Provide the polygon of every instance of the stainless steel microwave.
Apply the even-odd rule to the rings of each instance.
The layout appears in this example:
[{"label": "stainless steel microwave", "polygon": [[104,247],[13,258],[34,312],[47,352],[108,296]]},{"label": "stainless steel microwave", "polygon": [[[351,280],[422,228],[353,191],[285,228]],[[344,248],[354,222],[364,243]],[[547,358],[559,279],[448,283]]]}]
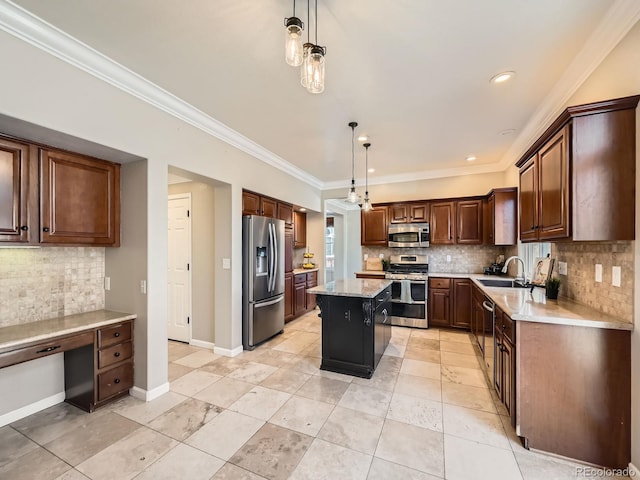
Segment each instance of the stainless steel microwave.
[{"label": "stainless steel microwave", "polygon": [[413,224],[406,223],[402,224],[391,224],[388,228],[388,247],[429,247],[430,236],[429,225],[428,223],[415,223]]}]

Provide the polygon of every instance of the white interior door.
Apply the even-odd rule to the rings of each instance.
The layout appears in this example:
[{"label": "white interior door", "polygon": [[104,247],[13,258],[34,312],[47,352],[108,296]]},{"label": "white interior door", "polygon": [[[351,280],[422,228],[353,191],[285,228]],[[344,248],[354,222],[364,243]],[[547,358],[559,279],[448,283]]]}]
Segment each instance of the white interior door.
[{"label": "white interior door", "polygon": [[191,199],[190,194],[169,195],[168,205],[168,339],[189,342],[191,338],[191,328],[190,324],[191,310],[191,275],[190,271],[191,255]]}]

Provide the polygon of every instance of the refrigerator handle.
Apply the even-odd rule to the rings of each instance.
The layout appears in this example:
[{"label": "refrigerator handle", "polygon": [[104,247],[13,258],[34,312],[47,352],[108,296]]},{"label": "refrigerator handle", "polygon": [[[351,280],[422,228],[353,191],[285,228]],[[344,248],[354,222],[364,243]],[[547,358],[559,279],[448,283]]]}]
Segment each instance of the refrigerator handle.
[{"label": "refrigerator handle", "polygon": [[276,304],[280,302],[284,299],[283,295],[275,299],[267,302],[262,303],[254,304],[254,308],[257,309],[269,306]]},{"label": "refrigerator handle", "polygon": [[268,291],[271,292],[274,288],[273,283],[274,285],[274,274],[273,272],[275,264],[274,259],[274,243],[273,226],[270,222],[268,225],[269,235],[269,268],[268,287]]},{"label": "refrigerator handle", "polygon": [[277,237],[275,225],[272,224],[274,241],[274,257],[273,280],[273,290],[275,290],[277,282],[278,266],[278,237]]}]

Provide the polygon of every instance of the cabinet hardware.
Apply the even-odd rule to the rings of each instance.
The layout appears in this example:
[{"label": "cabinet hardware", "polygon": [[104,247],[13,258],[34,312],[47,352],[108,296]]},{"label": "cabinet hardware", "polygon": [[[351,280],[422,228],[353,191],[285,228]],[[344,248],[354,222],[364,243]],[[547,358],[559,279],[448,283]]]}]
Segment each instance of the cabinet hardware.
[{"label": "cabinet hardware", "polygon": [[62,345],[58,345],[56,346],[52,346],[38,351],[35,353],[45,353],[53,351],[60,348],[61,346]]},{"label": "cabinet hardware", "polygon": [[120,352],[115,352],[114,355],[116,358],[120,356]]},{"label": "cabinet hardware", "polygon": [[49,232],[49,227],[43,227],[43,232],[45,232],[45,233]]},{"label": "cabinet hardware", "polygon": [[120,337],[120,332],[115,332],[114,335],[115,338]]},{"label": "cabinet hardware", "polygon": [[119,384],[121,380],[118,378],[117,377],[114,381],[115,384]]},{"label": "cabinet hardware", "polygon": [[19,228],[23,231],[27,231],[28,230],[28,226],[24,225]]}]

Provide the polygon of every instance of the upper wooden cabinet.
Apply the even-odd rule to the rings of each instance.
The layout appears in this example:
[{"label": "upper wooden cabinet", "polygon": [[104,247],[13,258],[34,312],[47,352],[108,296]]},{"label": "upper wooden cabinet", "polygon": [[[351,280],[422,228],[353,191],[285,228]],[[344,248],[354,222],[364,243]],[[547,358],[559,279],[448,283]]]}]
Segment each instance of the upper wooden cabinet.
[{"label": "upper wooden cabinet", "polygon": [[418,203],[405,203],[393,204],[388,207],[389,219],[389,223],[425,223],[429,222],[429,204],[426,202],[422,202]]},{"label": "upper wooden cabinet", "polygon": [[[29,204],[32,196],[37,199],[37,184],[29,181],[29,173],[37,173],[37,166],[30,161],[30,145],[0,138],[0,242],[17,242],[24,243],[29,242],[33,230],[37,230],[37,225],[33,226],[30,219],[31,209]],[[33,192],[30,192],[30,185],[33,185]]]},{"label": "upper wooden cabinet", "polygon": [[279,218],[278,201],[269,197],[263,196],[256,193],[245,190],[243,190],[242,204],[243,208],[243,215],[255,215],[264,216],[272,218]]},{"label": "upper wooden cabinet", "polygon": [[456,243],[461,244],[482,244],[483,240],[482,226],[483,208],[483,203],[482,199],[458,201],[456,203],[456,231]]},{"label": "upper wooden cabinet", "polygon": [[293,229],[294,218],[293,213],[294,212],[292,204],[288,204],[281,202],[277,202],[277,218],[283,220],[285,223],[285,229]]},{"label": "upper wooden cabinet", "polygon": [[294,211],[293,218],[294,244],[293,243],[294,248],[301,248],[307,246],[306,237],[306,212]]},{"label": "upper wooden cabinet", "polygon": [[431,203],[430,228],[430,243],[435,244],[455,244],[455,202],[450,201],[446,202]]},{"label": "upper wooden cabinet", "polygon": [[483,225],[484,243],[490,245],[515,245],[517,240],[517,188],[499,188],[491,191],[484,205]]},{"label": "upper wooden cabinet", "polygon": [[41,243],[84,244],[118,246],[120,239],[120,166],[114,163],[74,154],[52,150],[40,149],[40,194],[41,206],[40,211]]},{"label": "upper wooden cabinet", "polygon": [[384,206],[374,205],[374,209],[367,212],[361,211],[361,244],[371,246],[387,246],[388,240],[388,207]]},{"label": "upper wooden cabinet", "polygon": [[527,151],[516,164],[520,169],[520,240],[527,241],[570,239],[577,241],[602,241],[633,240],[635,235],[635,112],[640,95],[578,106],[568,108]]}]

